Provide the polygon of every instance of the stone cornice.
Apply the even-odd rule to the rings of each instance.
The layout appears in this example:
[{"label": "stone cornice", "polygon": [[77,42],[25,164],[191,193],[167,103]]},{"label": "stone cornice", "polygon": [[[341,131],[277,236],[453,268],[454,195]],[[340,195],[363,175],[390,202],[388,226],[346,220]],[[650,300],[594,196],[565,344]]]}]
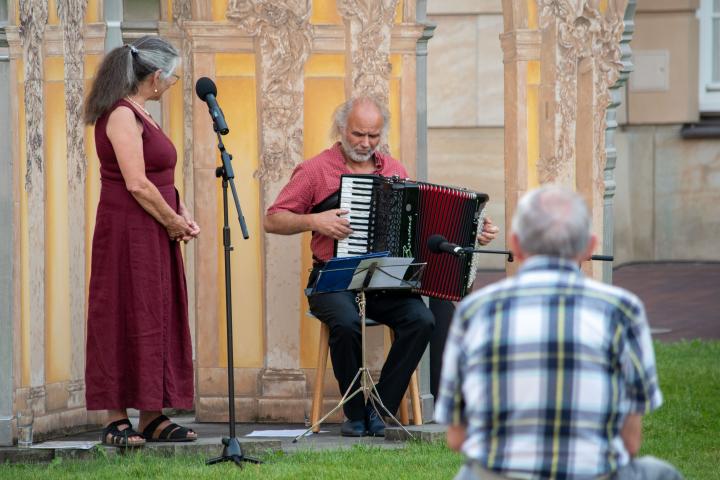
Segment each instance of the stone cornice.
[{"label": "stone cornice", "polygon": [[537,30],[516,30],[500,35],[501,45],[503,52],[503,63],[511,63],[517,61],[531,61],[540,59],[541,41],[541,32]]},{"label": "stone cornice", "polygon": [[[239,52],[254,52],[254,41],[253,37],[243,32],[230,22],[223,23],[207,21],[185,21],[183,27],[192,41],[194,53]],[[345,40],[346,30],[343,25],[312,25],[312,53],[336,53],[341,54],[345,52]],[[390,45],[391,53],[400,53],[415,54],[417,42],[423,35],[425,24],[405,23],[393,25]],[[159,24],[160,30],[171,31],[165,23]]]},{"label": "stone cornice", "polygon": [[[103,23],[93,23],[91,24],[86,24],[84,29],[85,51],[85,55],[95,55],[104,53],[104,45],[106,30],[106,25]],[[48,25],[45,27],[44,40],[44,52],[46,56],[64,56],[63,37],[62,29],[60,25]],[[20,59],[23,55],[19,34],[19,30],[17,26],[7,26],[6,31],[10,54],[11,59]]]}]

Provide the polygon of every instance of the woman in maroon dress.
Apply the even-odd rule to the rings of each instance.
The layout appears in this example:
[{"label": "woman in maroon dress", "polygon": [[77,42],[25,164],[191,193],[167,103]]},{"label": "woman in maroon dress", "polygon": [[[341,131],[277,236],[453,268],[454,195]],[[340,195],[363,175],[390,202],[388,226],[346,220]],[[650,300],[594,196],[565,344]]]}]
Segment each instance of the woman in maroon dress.
[{"label": "woman in maroon dress", "polygon": [[[117,48],[108,53],[99,68],[85,106],[85,122],[95,125],[95,142],[99,159],[102,185],[93,240],[88,319],[86,367],[86,400],[88,410],[108,410],[108,423],[103,432],[102,443],[123,447],[143,445],[146,441],[191,441],[198,438],[194,431],[174,424],[162,414],[162,408],[191,409],[193,404],[193,372],[191,340],[188,321],[186,282],[179,242],[186,242],[197,236],[200,230],[174,188],[174,171],[177,157],[175,147],[144,107],[147,100],[157,100],[177,81],[178,53],[172,45],[158,37],[142,37],[132,44]],[[127,416],[127,407],[140,410],[138,431],[134,430]]]}]

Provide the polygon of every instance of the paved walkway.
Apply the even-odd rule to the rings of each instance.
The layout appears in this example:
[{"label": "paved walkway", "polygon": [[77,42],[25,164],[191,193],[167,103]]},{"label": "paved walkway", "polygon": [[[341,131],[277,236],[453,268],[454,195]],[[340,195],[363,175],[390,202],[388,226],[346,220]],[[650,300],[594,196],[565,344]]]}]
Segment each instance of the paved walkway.
[{"label": "paved walkway", "polygon": [[[408,438],[404,431],[399,428],[387,428],[387,438],[375,437],[341,437],[339,424],[322,425],[320,433],[306,436],[294,443],[291,437],[275,437],[271,435],[260,437],[248,437],[249,432],[258,431],[287,430],[301,430],[306,428],[302,425],[292,424],[236,424],[236,435],[246,456],[259,456],[265,453],[281,451],[290,453],[299,451],[349,448],[357,444],[371,445],[381,448],[395,449],[402,448]],[[229,425],[217,423],[197,423],[191,415],[183,417],[173,417],[173,420],[196,431],[199,437],[196,442],[172,443],[149,443],[142,447],[144,451],[165,456],[177,454],[204,456],[210,459],[221,455],[223,450],[221,439],[229,435]],[[0,447],[0,465],[6,462],[15,463],[31,463],[48,462],[56,458],[93,458],[96,454],[91,450],[76,448],[50,448],[46,449],[32,448]],[[445,429],[440,426],[431,424],[429,425],[406,427],[417,440],[430,442],[444,439]],[[100,428],[52,440],[77,444],[89,441],[99,441],[101,434]],[[114,447],[103,447],[108,455],[119,455],[122,451]],[[131,417],[132,424],[137,425],[137,417]],[[42,446],[41,442],[35,446]]]},{"label": "paved walkway", "polygon": [[[627,289],[638,295],[645,304],[649,322],[655,338],[664,341],[674,341],[682,339],[720,339],[720,262],[654,262],[628,264],[615,269],[613,275],[613,284]],[[502,271],[486,271],[480,273],[475,283],[476,289],[505,277]]]}]

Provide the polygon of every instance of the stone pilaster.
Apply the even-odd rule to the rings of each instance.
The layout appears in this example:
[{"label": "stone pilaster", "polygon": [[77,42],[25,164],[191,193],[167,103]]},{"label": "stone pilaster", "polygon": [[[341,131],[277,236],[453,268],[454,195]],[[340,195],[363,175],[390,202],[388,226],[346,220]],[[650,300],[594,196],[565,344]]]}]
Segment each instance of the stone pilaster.
[{"label": "stone pilaster", "polygon": [[57,7],[63,34],[66,124],[67,135],[68,191],[69,257],[70,325],[73,333],[71,337],[71,366],[70,371],[73,388],[68,390],[73,394],[68,400],[67,407],[79,407],[84,405],[85,327],[85,294],[86,290],[85,273],[85,205],[86,159],[84,145],[84,130],[83,117],[85,44],[84,39],[84,18],[88,0],[57,0]]},{"label": "stone pilaster", "polygon": [[[173,0],[172,9],[173,19],[173,29],[169,35],[180,35],[176,38],[181,56],[183,100],[183,157],[178,160],[183,173],[183,200],[188,210],[195,216],[194,178],[193,159],[193,102],[194,92],[192,43],[189,33],[185,28],[185,23],[192,20],[192,5],[190,0]],[[197,242],[189,242],[184,248],[185,273],[187,280],[188,307],[190,328],[193,342],[193,351],[195,352],[197,328],[195,285],[195,270],[197,251]],[[169,114],[163,118],[169,118]]]},{"label": "stone pilaster", "polygon": [[[605,198],[607,109],[611,102],[610,87],[617,82],[622,67],[620,45],[624,25],[623,18],[627,4],[626,0],[609,1],[603,9],[597,0],[538,0],[534,2],[507,0],[503,3],[506,31],[502,37],[505,56],[506,222],[509,226],[519,195],[538,184],[560,183],[577,190],[587,201],[591,212],[593,232],[604,239]],[[524,65],[519,54],[522,37],[532,40],[533,53]],[[583,268],[597,278],[601,277],[602,267],[589,261]]]},{"label": "stone pilaster", "polygon": [[0,38],[0,51],[3,55],[0,59],[0,225],[4,226],[5,240],[0,246],[0,331],[5,332],[0,338],[0,446],[12,445],[12,427],[14,380],[13,342],[17,339],[14,322],[16,309],[15,303],[13,273],[15,266],[18,224],[16,220],[14,196],[16,189],[14,184],[17,179],[15,174],[16,164],[13,153],[13,134],[16,124],[13,120],[11,105],[11,99],[15,97],[16,77],[11,76],[11,66],[8,53],[8,45],[3,32]]},{"label": "stone pilaster", "polygon": [[31,298],[29,309],[30,335],[33,341],[33,347],[30,352],[30,384],[32,393],[29,399],[30,405],[40,413],[44,413],[45,353],[45,264],[44,260],[45,244],[44,130],[43,71],[43,39],[48,17],[48,3],[43,0],[22,0],[20,4],[20,22],[19,35],[23,51],[24,64],[26,169],[25,188],[27,193],[29,244],[29,287]]},{"label": "stone pilaster", "polygon": [[391,32],[398,0],[337,0],[337,7],[346,24],[345,42],[349,57],[351,74],[348,78],[349,84],[348,93],[352,96],[365,95],[373,95],[387,103],[389,95],[389,87],[388,82],[391,71],[391,65],[389,60]]},{"label": "stone pilaster", "polygon": [[[428,20],[426,16],[427,2],[423,0],[419,0],[416,4],[416,21],[423,26],[422,36],[417,40],[416,61],[416,109],[417,135],[416,178],[422,181],[428,181],[427,134],[427,94],[428,42],[433,36],[436,25]],[[434,399],[430,391],[430,364],[429,345],[418,367],[419,375],[418,375],[423,422],[431,421],[434,409]]]},{"label": "stone pilaster", "polygon": [[[310,0],[284,0],[280,1],[258,0],[243,1],[231,0],[228,5],[227,18],[234,23],[245,33],[254,37],[258,80],[258,112],[260,120],[260,139],[261,163],[256,175],[261,181],[263,189],[263,205],[267,206],[273,202],[280,188],[286,183],[293,168],[303,160],[303,69],[311,49]],[[299,365],[300,340],[299,313],[301,304],[299,294],[289,296],[287,292],[298,292],[297,283],[301,275],[301,248],[299,236],[266,235],[264,240],[265,254],[265,298],[266,344],[265,367],[260,376],[261,397],[258,406],[258,417],[292,421],[302,420],[304,416],[305,376]]]},{"label": "stone pilaster", "polygon": [[[537,130],[533,130],[528,121],[532,109],[528,102],[528,93],[530,80],[534,81],[539,73],[539,65],[541,50],[541,37],[538,29],[529,27],[528,2],[513,0],[503,0],[504,32],[500,38],[503,52],[504,74],[504,127],[505,186],[505,224],[510,225],[519,198],[537,183],[535,165],[537,158],[528,140],[537,140]],[[516,264],[507,264],[510,273],[516,269]]]},{"label": "stone pilaster", "polygon": [[[615,145],[615,133],[618,125],[617,120],[617,108],[621,105],[622,88],[627,81],[632,70],[630,42],[635,30],[634,18],[636,6],[636,0],[628,0],[624,18],[624,29],[620,43],[621,59],[621,67],[619,80],[610,88],[611,102],[607,109],[606,124],[607,128],[605,141],[606,153],[606,160],[604,172],[604,196],[602,253],[608,255],[614,255],[614,199],[616,187],[615,180],[615,168],[617,157],[617,151]],[[607,283],[612,283],[613,262],[604,262],[602,266],[602,280]]]}]

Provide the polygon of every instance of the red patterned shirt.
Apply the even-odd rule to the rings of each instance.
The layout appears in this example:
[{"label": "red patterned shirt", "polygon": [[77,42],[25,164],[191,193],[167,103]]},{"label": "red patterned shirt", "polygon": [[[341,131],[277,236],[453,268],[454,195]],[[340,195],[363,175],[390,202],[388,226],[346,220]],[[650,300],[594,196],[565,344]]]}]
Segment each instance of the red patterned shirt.
[{"label": "red patterned shirt", "polygon": [[[345,158],[342,153],[340,142],[316,156],[303,162],[296,167],[288,183],[282,190],[274,203],[267,210],[267,215],[271,215],[280,211],[288,211],[298,214],[308,214],[318,204],[340,189],[340,175],[354,173],[347,167]],[[396,175],[402,178],[407,178],[407,172],[402,164],[390,156],[376,151],[374,156],[375,164],[375,173],[385,176],[391,176]],[[330,237],[313,232],[311,243],[311,249],[316,260],[326,261],[333,256],[334,246],[334,240]]]}]

